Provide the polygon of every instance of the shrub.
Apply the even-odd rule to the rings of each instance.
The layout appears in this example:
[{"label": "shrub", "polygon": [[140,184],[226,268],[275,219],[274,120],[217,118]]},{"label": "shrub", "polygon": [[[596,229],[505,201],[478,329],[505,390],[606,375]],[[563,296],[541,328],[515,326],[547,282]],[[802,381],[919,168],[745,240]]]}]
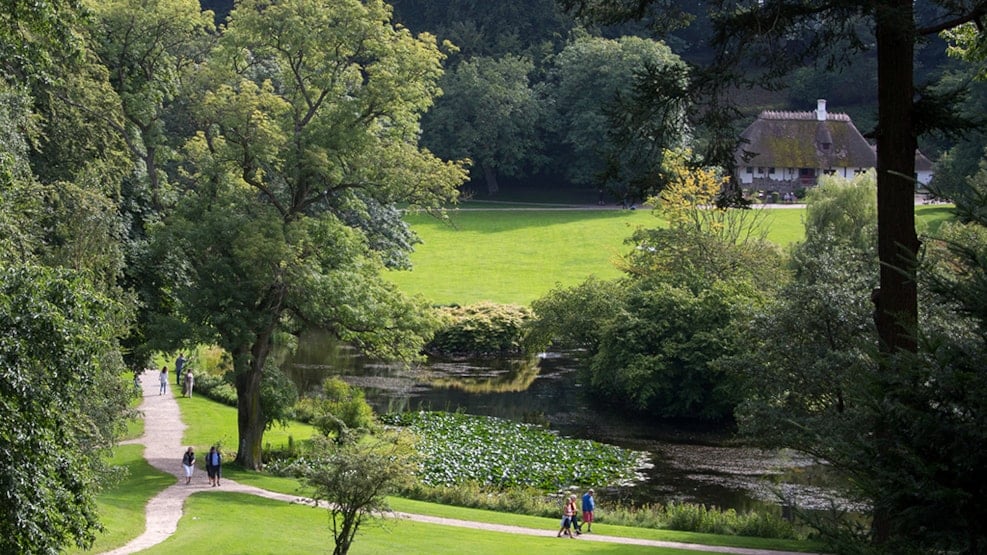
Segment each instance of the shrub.
[{"label": "shrub", "polygon": [[237,394],[234,386],[223,377],[206,374],[196,375],[194,385],[196,393],[203,396],[226,405],[235,407],[237,404]]},{"label": "shrub", "polygon": [[481,303],[464,307],[444,307],[440,309],[443,325],[424,349],[431,355],[450,357],[481,356],[502,356],[523,353],[522,339],[524,323],[533,318],[533,313],[529,308],[517,305],[489,303]]},{"label": "shrub", "polygon": [[303,398],[294,405],[294,419],[314,425],[325,435],[334,435],[340,439],[347,431],[356,429],[371,430],[376,426],[375,416],[372,408],[366,400],[363,390],[351,386],[335,376],[324,380],[321,395],[315,398],[311,397]]},{"label": "shrub", "polygon": [[[739,514],[732,510],[722,511],[714,507],[708,508],[701,505],[683,504],[630,506],[612,503],[599,498],[593,521],[610,525],[667,529],[695,532],[705,532],[779,539],[804,539],[792,524],[776,514],[754,512]],[[442,504],[545,517],[557,517],[561,513],[559,494],[546,494],[540,490],[528,487],[495,488],[470,481],[450,486],[429,486],[419,482],[402,488],[398,493],[403,497]]]}]

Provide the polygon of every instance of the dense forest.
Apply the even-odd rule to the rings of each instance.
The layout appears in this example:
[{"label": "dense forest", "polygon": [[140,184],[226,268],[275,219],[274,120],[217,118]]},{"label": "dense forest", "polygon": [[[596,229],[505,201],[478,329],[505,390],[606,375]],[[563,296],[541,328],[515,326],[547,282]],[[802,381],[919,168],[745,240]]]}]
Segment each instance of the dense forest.
[{"label": "dense forest", "polygon": [[[455,46],[445,64],[447,73],[440,84],[444,92],[423,122],[423,143],[441,157],[473,159],[469,188],[476,194],[495,194],[500,181],[523,187],[551,186],[605,188],[618,200],[629,192],[641,198],[660,189],[660,151],[633,141],[633,131],[621,126],[631,109],[618,100],[631,96],[637,68],[620,62],[629,56],[627,37],[661,41],[669,52],[654,63],[699,67],[710,62],[716,54],[709,40],[713,33],[707,3],[701,0],[661,4],[638,19],[602,23],[586,21],[566,12],[556,0],[506,0],[481,4],[464,1],[399,0],[392,3],[395,19],[416,33],[427,32]],[[861,132],[873,138],[877,119],[877,54],[871,48],[847,60],[813,59],[788,74],[780,87],[737,87],[729,94],[737,112],[717,124],[727,129],[716,131],[734,137],[763,110],[809,111],[819,98],[827,99],[831,110],[848,114]],[[916,46],[915,78],[920,87],[949,92],[960,84],[968,88],[958,108],[969,118],[979,118],[987,98],[987,87],[981,82],[970,83],[970,68],[946,56],[946,41],[934,35]],[[920,136],[920,148],[937,165],[938,189],[947,193],[962,187],[962,181],[976,172],[987,138],[981,130],[965,129],[963,134],[933,133]],[[202,1],[203,8],[213,10],[220,22],[232,7],[232,2]],[[669,126],[676,114],[651,114],[650,131]],[[938,8],[934,2],[917,2],[920,18]],[[671,149],[684,139],[671,133],[663,138]],[[691,129],[692,140],[711,130]],[[596,115],[575,118],[572,113],[589,111]]]}]

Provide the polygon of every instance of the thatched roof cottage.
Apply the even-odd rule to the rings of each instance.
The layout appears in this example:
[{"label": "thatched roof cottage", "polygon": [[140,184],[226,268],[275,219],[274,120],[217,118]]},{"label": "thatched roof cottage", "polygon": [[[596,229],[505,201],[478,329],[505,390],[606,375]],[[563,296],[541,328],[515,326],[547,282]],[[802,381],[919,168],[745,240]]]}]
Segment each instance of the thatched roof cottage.
[{"label": "thatched roof cottage", "polygon": [[[826,100],[820,99],[814,112],[765,111],[741,133],[742,142],[735,155],[737,180],[745,188],[764,190],[787,191],[815,185],[818,177],[825,174],[833,174],[848,178],[867,171],[876,165],[875,147],[868,142],[855,126],[846,113],[827,113]],[[916,180],[925,186],[932,178],[932,162],[916,150]]]}]

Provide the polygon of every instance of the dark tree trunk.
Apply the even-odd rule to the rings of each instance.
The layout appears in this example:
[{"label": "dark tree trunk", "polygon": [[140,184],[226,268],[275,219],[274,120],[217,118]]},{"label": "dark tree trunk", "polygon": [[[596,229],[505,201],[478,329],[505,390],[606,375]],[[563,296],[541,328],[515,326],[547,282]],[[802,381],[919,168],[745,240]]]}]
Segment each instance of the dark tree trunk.
[{"label": "dark tree trunk", "polygon": [[486,184],[487,184],[487,192],[491,195],[496,194],[499,190],[499,184],[497,179],[497,175],[495,170],[486,165],[483,165],[483,172]]},{"label": "dark tree trunk", "polygon": [[[915,276],[915,260],[919,245],[915,229],[914,202],[915,185],[913,180],[916,143],[913,128],[913,54],[915,35],[912,0],[880,0],[875,11],[878,67],[878,99],[879,103],[877,148],[878,228],[878,251],[880,262],[880,285],[873,295],[875,318],[882,353],[889,355],[904,351],[916,351],[917,291]],[[872,525],[873,538],[878,543],[885,543],[890,536],[891,522],[887,507],[877,502]],[[875,424],[876,451],[880,459],[890,448],[890,431],[882,416],[878,415]],[[881,371],[897,372],[893,357],[885,357]]]},{"label": "dark tree trunk", "polygon": [[235,382],[237,393],[238,429],[239,438],[236,462],[244,468],[261,471],[263,464],[262,456],[263,436],[266,425],[266,420],[261,403],[261,383],[265,364],[271,348],[269,331],[257,336],[248,356],[245,349],[234,356],[236,375]]},{"label": "dark tree trunk", "polygon": [[914,192],[914,158],[917,145],[912,123],[913,101],[913,48],[915,37],[911,0],[884,0],[877,14],[878,76],[878,95],[879,99],[877,169],[878,203],[878,251],[880,262],[880,292],[876,295],[877,325],[883,352],[892,353],[902,350],[914,352],[916,348],[917,292],[915,277],[915,260],[919,245],[915,228]]}]

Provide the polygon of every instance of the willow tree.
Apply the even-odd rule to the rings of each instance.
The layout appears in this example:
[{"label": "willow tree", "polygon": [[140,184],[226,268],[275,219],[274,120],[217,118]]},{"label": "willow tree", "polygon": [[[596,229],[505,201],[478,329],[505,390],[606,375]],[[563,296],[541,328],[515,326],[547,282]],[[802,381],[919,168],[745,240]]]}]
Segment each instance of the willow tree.
[{"label": "willow tree", "polygon": [[380,276],[386,263],[399,260],[411,237],[394,208],[397,202],[430,208],[455,198],[455,188],[467,177],[461,164],[442,161],[417,145],[420,117],[436,96],[443,58],[432,36],[416,36],[390,23],[391,9],[379,0],[245,0],[237,5],[201,78],[209,84],[197,102],[198,135],[187,144],[188,188],[161,236],[171,245],[182,311],[201,339],[214,340],[232,354],[238,400],[239,464],[260,469],[262,438],[267,422],[261,402],[261,384],[276,333],[306,326],[322,328],[374,355],[404,360],[415,356],[431,328],[422,301],[406,298]]}]

